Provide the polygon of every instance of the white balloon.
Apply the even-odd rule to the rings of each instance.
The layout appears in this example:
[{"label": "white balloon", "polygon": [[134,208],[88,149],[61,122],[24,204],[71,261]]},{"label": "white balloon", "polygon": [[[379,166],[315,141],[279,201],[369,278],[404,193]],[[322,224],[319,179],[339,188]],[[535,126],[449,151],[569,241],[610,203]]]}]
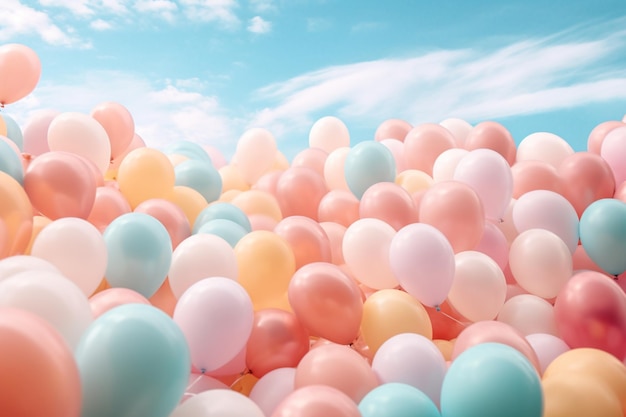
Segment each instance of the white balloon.
[{"label": "white balloon", "polygon": [[347,127],[342,120],[333,116],[327,116],[321,118],[314,123],[309,132],[309,146],[312,148],[319,148],[329,153],[340,147],[348,147],[350,144],[350,135]]},{"label": "white balloon", "polygon": [[176,408],[170,417],[266,417],[262,410],[251,399],[240,393],[229,389],[216,389],[203,392],[187,400]]},{"label": "white balloon", "polygon": [[9,257],[0,260],[0,281],[1,281],[19,273],[33,270],[42,271],[47,271],[61,273],[59,269],[50,262],[44,259],[39,258],[35,256],[25,255],[17,255]]},{"label": "white balloon", "polygon": [[253,400],[262,410],[266,416],[271,416],[273,412],[282,400],[294,391],[295,387],[295,380],[296,368],[279,368],[269,372],[260,378],[256,383],[249,394],[249,398]]}]

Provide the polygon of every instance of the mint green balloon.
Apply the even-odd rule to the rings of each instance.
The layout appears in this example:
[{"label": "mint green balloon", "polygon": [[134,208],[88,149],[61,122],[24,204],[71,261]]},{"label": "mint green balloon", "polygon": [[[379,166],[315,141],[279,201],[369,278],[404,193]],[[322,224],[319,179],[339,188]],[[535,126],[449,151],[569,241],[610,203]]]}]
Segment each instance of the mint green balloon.
[{"label": "mint green balloon", "polygon": [[358,144],[349,150],[344,163],[344,173],[346,182],[351,192],[359,199],[371,185],[381,182],[395,182],[396,170],[395,160],[390,150],[384,145],[375,141],[366,141]]},{"label": "mint green balloon", "polygon": [[0,171],[4,172],[11,176],[14,179],[21,184],[23,184],[23,180],[24,174],[23,166],[19,156],[15,152],[10,145],[0,139]]},{"label": "mint green balloon", "polygon": [[175,185],[186,186],[193,189],[202,195],[208,203],[218,200],[222,192],[222,179],[217,169],[208,161],[191,159],[180,163],[175,167]]},{"label": "mint green balloon", "polygon": [[136,304],[126,304],[112,309],[100,316],[87,328],[78,345],[75,355],[81,378],[83,403],[81,417],[168,417],[180,401],[187,385],[191,366],[190,353],[183,333],[170,317],[160,310],[150,305]]},{"label": "mint green balloon", "polygon": [[203,225],[214,219],[224,219],[233,221],[243,227],[247,232],[251,232],[251,224],[247,216],[239,207],[227,202],[215,202],[202,210],[198,215],[193,226],[193,233],[196,234]]},{"label": "mint green balloon", "polygon": [[386,383],[375,388],[366,395],[360,402],[358,407],[362,417],[441,417],[440,412],[430,398],[424,393],[418,389],[410,385],[402,383]]},{"label": "mint green balloon", "polygon": [[23,134],[17,122],[12,118],[6,114],[0,112],[0,116],[4,121],[6,126],[7,132],[6,137],[16,144],[20,151],[23,151]]},{"label": "mint green balloon", "polygon": [[233,221],[225,219],[214,219],[201,226],[197,233],[203,233],[212,234],[220,237],[229,243],[234,248],[240,239],[248,233],[241,225]]}]

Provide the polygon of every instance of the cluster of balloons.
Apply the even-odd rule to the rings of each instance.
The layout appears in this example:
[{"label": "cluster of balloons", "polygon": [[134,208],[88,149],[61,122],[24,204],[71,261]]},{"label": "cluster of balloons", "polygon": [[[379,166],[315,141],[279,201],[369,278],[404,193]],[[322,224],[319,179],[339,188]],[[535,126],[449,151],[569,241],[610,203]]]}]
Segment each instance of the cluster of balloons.
[{"label": "cluster of balloons", "polygon": [[[533,133],[517,145],[505,127],[489,120],[473,126],[459,118],[414,126],[394,118],[380,124],[373,139],[351,145],[348,128],[336,117],[323,117],[310,128],[309,145],[288,162],[269,131],[255,127],[242,134],[230,162],[215,148],[181,140],[160,151],[147,145],[135,132],[133,117],[121,103],[103,102],[88,114],[42,110],[22,127],[2,111],[0,118],[0,411],[8,416],[239,417],[365,417],[626,416],[626,123],[615,121],[603,122],[590,133],[587,152],[576,152],[560,137],[547,133]],[[0,46],[0,105],[9,104],[31,93],[41,70],[35,53],[21,45]]]}]

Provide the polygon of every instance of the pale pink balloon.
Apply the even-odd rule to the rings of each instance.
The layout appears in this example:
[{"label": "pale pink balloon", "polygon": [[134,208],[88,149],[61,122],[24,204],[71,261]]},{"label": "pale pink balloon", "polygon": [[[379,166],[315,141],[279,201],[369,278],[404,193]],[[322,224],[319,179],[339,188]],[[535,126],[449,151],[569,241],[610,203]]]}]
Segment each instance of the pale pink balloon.
[{"label": "pale pink balloon", "polygon": [[123,153],[133,139],[134,135],[135,126],[133,118],[130,112],[126,107],[119,103],[110,101],[101,103],[92,109],[90,115],[104,127],[109,139],[111,151],[111,159]]},{"label": "pale pink balloon", "polygon": [[296,389],[313,385],[325,385],[339,390],[357,403],[370,391],[379,385],[379,380],[369,364],[356,352],[346,345],[328,344],[310,350],[302,359],[296,368],[295,383]]},{"label": "pale pink balloon", "polygon": [[291,167],[284,172],[279,179],[276,188],[276,199],[280,207],[283,217],[299,215],[308,217],[314,220],[318,221],[318,208],[320,202],[328,190],[323,177],[313,170],[305,167]]},{"label": "pale pink balloon", "polygon": [[384,221],[390,225],[396,230],[398,230],[407,225],[418,221],[418,213],[411,195],[403,188],[395,183],[385,182],[381,182],[375,184],[368,188],[362,196],[359,205],[359,214],[360,218],[376,218]]},{"label": "pale pink balloon", "polygon": [[264,173],[268,172],[274,163],[277,151],[276,141],[272,133],[265,129],[261,128],[253,128],[244,132],[238,141],[234,157],[234,161],[246,182],[253,185]]},{"label": "pale pink balloon", "polygon": [[249,394],[249,398],[255,402],[268,417],[271,416],[281,402],[295,390],[295,378],[296,368],[279,368],[269,372],[260,378],[254,386]]},{"label": "pale pink balloon", "polygon": [[589,152],[600,155],[601,151],[602,144],[607,134],[614,129],[626,126],[625,122],[615,121],[607,121],[601,123],[594,127],[588,137],[587,146],[588,153]]},{"label": "pale pink balloon", "polygon": [[624,181],[616,187],[613,198],[617,199],[621,201],[626,202],[626,181]]},{"label": "pale pink balloon", "polygon": [[173,249],[174,249],[185,239],[191,235],[191,227],[185,214],[179,206],[167,200],[161,199],[148,199],[137,206],[134,211],[135,212],[148,214],[160,221],[167,230],[171,240]]},{"label": "pale pink balloon", "polygon": [[547,162],[536,160],[517,161],[511,168],[513,180],[513,191],[512,196],[516,199],[528,192],[536,190],[547,190],[559,193],[562,187],[561,184],[562,180],[555,168]]},{"label": "pale pink balloon", "polygon": [[0,46],[0,79],[2,82],[0,85],[0,107],[15,102],[23,98],[32,92],[39,81],[41,73],[41,63],[35,51],[25,45],[13,43]]},{"label": "pale pink balloon", "polygon": [[465,144],[466,139],[472,129],[472,125],[468,122],[462,119],[456,118],[449,118],[440,122],[440,124],[452,133],[455,138],[458,147],[463,148]]},{"label": "pale pink balloon", "polygon": [[111,160],[109,169],[114,171],[118,169],[125,156],[134,150],[143,147],[147,147],[144,141],[138,134],[134,134],[133,138],[125,150],[119,155]]},{"label": "pale pink balloon", "polygon": [[191,373],[189,377],[188,384],[186,391],[181,400],[181,403],[185,401],[199,393],[215,389],[230,389],[227,385],[215,378],[204,374],[196,373]]},{"label": "pale pink balloon", "polygon": [[452,148],[454,149],[449,149],[441,153],[434,162],[432,177],[435,182],[439,182],[453,180],[456,167],[461,159],[469,153],[466,149],[458,148]]},{"label": "pale pink balloon", "polygon": [[355,197],[353,193],[349,191],[341,189],[335,189],[329,191],[321,200],[318,207],[318,220],[321,222],[335,222],[347,227],[360,218],[359,212],[360,204],[359,200]]},{"label": "pale pink balloon", "polygon": [[288,242],[293,251],[296,262],[296,270],[307,264],[315,262],[331,262],[332,255],[331,254],[330,242],[323,228],[315,221],[307,217],[301,216],[291,216],[283,219],[278,223],[274,229],[274,233],[283,238]]},{"label": "pale pink balloon", "polygon": [[324,177],[327,186],[330,190],[339,189],[349,191],[349,188],[346,181],[344,172],[345,160],[350,150],[350,147],[340,147],[331,152],[326,159],[324,169]]},{"label": "pale pink balloon", "polygon": [[603,140],[600,154],[612,170],[616,184],[620,184],[626,180],[626,164],[623,163],[626,159],[626,126],[611,130]]},{"label": "pale pink balloon", "polygon": [[321,222],[319,224],[325,232],[329,240],[331,252],[331,262],[336,265],[341,265],[345,263],[342,246],[343,242],[343,238],[347,229],[346,227],[338,223],[332,222]]},{"label": "pale pink balloon", "polygon": [[467,137],[465,143],[465,148],[470,151],[478,149],[490,149],[500,154],[508,163],[511,167],[515,163],[516,157],[516,146],[513,138],[508,130],[502,125],[493,121],[486,121],[478,124],[472,128]]},{"label": "pale pink balloon", "polygon": [[116,307],[127,304],[140,304],[151,305],[150,301],[142,295],[131,289],[119,287],[120,288],[110,288],[99,292],[89,298],[89,302],[93,316],[97,318],[106,312]]},{"label": "pale pink balloon", "polygon": [[[528,294],[528,292],[521,287],[515,283],[511,284],[510,282],[509,284],[509,277],[507,277],[507,294],[506,299],[507,301],[512,298],[516,296],[524,294]],[[511,281],[514,282],[514,279]]]},{"label": "pale pink balloon", "polygon": [[247,354],[247,348],[243,347],[235,356],[235,357],[228,362],[217,369],[211,371],[207,371],[205,375],[211,376],[217,378],[235,375],[243,374],[247,370],[246,366]]},{"label": "pale pink balloon", "polygon": [[512,215],[514,207],[516,203],[516,199],[512,198],[510,202],[505,211],[504,215],[502,219],[497,219],[490,221],[498,227],[502,231],[506,238],[509,244],[517,237],[519,233],[515,227]]},{"label": "pale pink balloon", "polygon": [[408,132],[412,129],[412,125],[406,121],[399,119],[387,119],[380,124],[377,128],[375,134],[375,141],[381,141],[387,139],[395,139],[403,142]]},{"label": "pale pink balloon", "polygon": [[123,214],[130,213],[132,210],[128,202],[120,191],[114,188],[105,186],[101,186],[96,188],[95,200],[92,208],[87,220],[102,232],[103,232],[112,221]]},{"label": "pale pink balloon", "polygon": [[261,176],[256,183],[252,185],[251,189],[257,190],[264,191],[273,195],[273,196],[277,196],[277,185],[283,171],[272,171]]},{"label": "pale pink balloon", "polygon": [[348,147],[350,144],[350,134],[348,129],[344,122],[338,118],[333,116],[327,116],[319,119],[312,125],[309,134],[309,144],[310,148],[316,148],[322,150],[327,153],[329,153],[340,147]]},{"label": "pale pink balloon", "polygon": [[277,220],[267,215],[261,214],[252,214],[248,216],[251,226],[251,231],[256,231],[260,230],[271,231],[273,232],[278,222]]},{"label": "pale pink balloon", "polygon": [[23,148],[25,153],[36,156],[49,151],[48,141],[47,143],[48,128],[53,119],[61,113],[55,110],[39,110],[33,114],[24,127],[23,132]]},{"label": "pale pink balloon", "polygon": [[532,160],[537,160],[545,162],[557,169],[564,159],[574,154],[573,148],[561,137],[552,133],[544,132],[536,132],[525,137],[519,144],[517,148],[516,158],[517,162]]},{"label": "pale pink balloon", "polygon": [[537,333],[527,335],[526,339],[529,343],[537,355],[542,373],[543,374],[552,361],[562,354],[570,350],[570,347],[561,339],[551,334]]},{"label": "pale pink balloon", "polygon": [[328,157],[328,153],[322,149],[316,148],[306,148],[298,153],[293,159],[291,166],[294,167],[304,167],[309,168],[313,170],[323,177],[324,175],[324,169],[326,158]]},{"label": "pale pink balloon", "polygon": [[322,385],[311,385],[299,388],[285,398],[268,417],[362,417],[355,401],[339,390],[330,386]]},{"label": "pale pink balloon", "polygon": [[217,148],[213,146],[209,145],[202,145],[202,147],[206,152],[209,156],[211,160],[214,167],[219,170],[219,169],[228,164],[228,162],[226,158],[221,151]]},{"label": "pale pink balloon", "polygon": [[427,123],[414,127],[406,136],[404,143],[404,152],[407,168],[420,170],[432,176],[434,163],[438,156],[445,151],[456,147],[456,141],[452,134],[445,128],[437,124]]},{"label": "pale pink balloon", "polygon": [[379,142],[387,147],[391,152],[395,161],[396,165],[396,172],[401,173],[407,169],[407,165],[406,160],[404,154],[404,146],[403,142],[397,139],[384,139]]},{"label": "pale pink balloon", "polygon": [[552,304],[541,298],[531,294],[520,294],[507,300],[502,307],[498,315],[497,320],[508,324],[516,329],[524,335],[536,333],[544,333],[558,336],[558,331]]},{"label": "pale pink balloon", "polygon": [[572,256],[573,266],[573,271],[590,270],[606,274],[607,273],[595,263],[589,256],[586,252],[585,249],[582,245],[578,245],[575,251]]},{"label": "pale pink balloon", "polygon": [[508,263],[509,246],[505,235],[496,225],[490,222],[486,222],[485,224],[483,233],[481,239],[475,247],[474,250],[481,252],[487,255],[497,263],[500,269],[504,271]]}]

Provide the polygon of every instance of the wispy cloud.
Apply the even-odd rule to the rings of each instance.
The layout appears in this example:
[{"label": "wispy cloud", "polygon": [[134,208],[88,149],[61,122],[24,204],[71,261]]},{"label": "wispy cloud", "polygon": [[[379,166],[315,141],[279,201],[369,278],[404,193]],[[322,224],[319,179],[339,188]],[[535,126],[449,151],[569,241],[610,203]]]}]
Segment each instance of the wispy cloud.
[{"label": "wispy cloud", "polygon": [[100,31],[104,31],[109,30],[113,28],[113,25],[109,22],[102,19],[96,19],[90,23],[90,27],[95,30]]},{"label": "wispy cloud", "polygon": [[250,0],[249,3],[250,9],[255,13],[264,13],[273,12],[277,11],[277,6],[273,0]]},{"label": "wispy cloud", "polygon": [[235,10],[238,6],[237,0],[178,0],[187,18],[204,22],[214,22],[220,24],[224,27],[230,29],[234,29],[240,25],[240,20],[236,15]]},{"label": "wispy cloud", "polygon": [[259,16],[254,16],[256,17],[251,18],[248,23],[247,30],[252,33],[259,34],[265,34],[271,32],[271,22],[268,21]]},{"label": "wispy cloud", "polygon": [[134,5],[136,10],[141,13],[151,13],[155,14],[168,21],[174,21],[175,17],[178,7],[176,3],[170,0],[137,0]]}]

